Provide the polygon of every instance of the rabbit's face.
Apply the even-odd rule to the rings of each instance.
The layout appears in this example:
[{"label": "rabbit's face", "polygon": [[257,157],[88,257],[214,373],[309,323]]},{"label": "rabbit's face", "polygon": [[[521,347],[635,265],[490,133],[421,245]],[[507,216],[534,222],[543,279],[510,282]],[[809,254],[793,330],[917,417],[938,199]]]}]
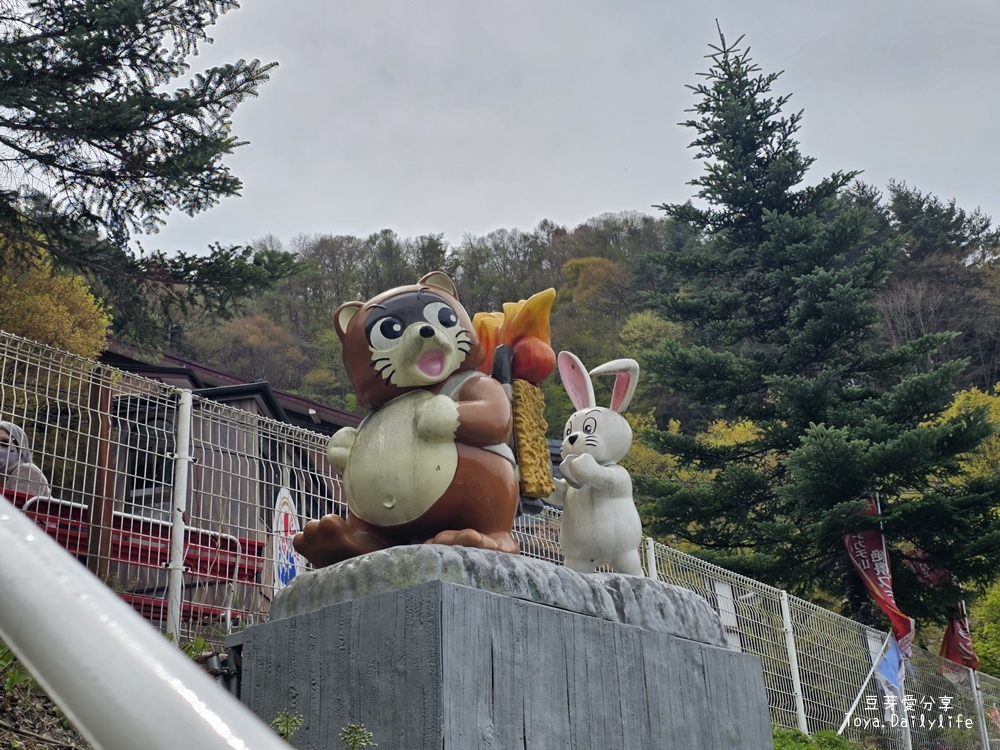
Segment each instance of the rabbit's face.
[{"label": "rabbit's face", "polygon": [[602,407],[595,407],[574,413],[566,424],[561,451],[562,458],[574,455],[591,454],[600,465],[608,465],[616,463],[628,453],[632,443],[632,431],[626,419],[618,413]]}]

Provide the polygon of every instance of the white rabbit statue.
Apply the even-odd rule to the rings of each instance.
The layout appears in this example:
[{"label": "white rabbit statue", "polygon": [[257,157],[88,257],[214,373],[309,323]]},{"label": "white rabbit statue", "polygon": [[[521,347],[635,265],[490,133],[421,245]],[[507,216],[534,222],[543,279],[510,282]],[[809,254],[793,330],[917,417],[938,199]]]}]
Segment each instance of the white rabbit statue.
[{"label": "white rabbit statue", "polygon": [[[620,359],[603,364],[588,373],[575,355],[565,351],[558,354],[558,367],[564,387],[577,411],[567,421],[561,450],[563,479],[557,480],[555,490],[547,501],[562,508],[561,541],[566,566],[581,573],[593,573],[598,566],[608,564],[618,573],[643,575],[638,552],[642,537],[641,522],[633,500],[631,479],[628,470],[616,464],[628,453],[632,443],[632,429],[621,413],[628,406],[637,385],[639,369],[638,363],[631,359]],[[610,408],[596,406],[591,375],[616,374]]]}]

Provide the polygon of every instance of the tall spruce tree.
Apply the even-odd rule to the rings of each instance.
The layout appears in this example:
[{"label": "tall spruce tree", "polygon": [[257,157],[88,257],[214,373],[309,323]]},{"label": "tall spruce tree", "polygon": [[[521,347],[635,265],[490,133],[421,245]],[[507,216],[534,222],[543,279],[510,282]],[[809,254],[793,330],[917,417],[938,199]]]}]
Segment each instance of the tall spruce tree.
[{"label": "tall spruce tree", "polygon": [[232,132],[232,115],[239,104],[255,94],[275,65],[243,60],[211,68],[183,80],[200,45],[210,42],[207,31],[224,13],[239,6],[234,0],[0,0],[0,241],[0,267],[29,265],[43,255],[57,266],[85,276],[94,291],[114,308],[116,330],[149,341],[172,312],[197,307],[224,316],[239,298],[257,293],[295,269],[291,255],[245,248],[214,247],[209,255],[169,252],[134,252],[128,244],[133,231],[157,229],[172,208],[193,214],[214,206],[222,197],[239,195],[241,184],[222,160],[242,143]]},{"label": "tall spruce tree", "polygon": [[[802,113],[784,114],[789,97],[770,94],[778,74],[763,74],[739,44],[728,44],[721,33],[703,82],[695,86],[695,118],[683,123],[698,134],[692,145],[704,164],[704,175],[693,181],[702,207],[689,203],[658,207],[700,233],[700,243],[650,258],[679,282],[679,291],[650,297],[663,317],[685,324],[686,339],[666,342],[645,364],[645,374],[711,419],[751,420],[757,429],[754,439],[734,446],[714,447],[686,432],[657,431],[644,437],[650,445],[702,470],[681,481],[635,478],[653,533],[689,540],[718,563],[806,596],[845,599],[851,614],[870,621],[872,616],[860,579],[852,570],[843,543],[844,534],[879,522],[863,516],[866,492],[878,491],[899,603],[912,616],[940,619],[961,594],[957,581],[981,585],[1000,571],[1000,530],[995,511],[999,496],[997,477],[964,481],[958,475],[959,459],[991,434],[991,426],[981,411],[940,420],[953,392],[953,379],[965,363],[936,361],[936,353],[951,334],[930,335],[890,350],[880,336],[875,296],[889,275],[899,245],[874,240],[875,217],[870,209],[843,194],[857,173],[839,171],[811,186],[802,184],[812,159],[802,154],[795,139]],[[905,560],[916,548],[955,579],[937,590],[923,586]]]}]

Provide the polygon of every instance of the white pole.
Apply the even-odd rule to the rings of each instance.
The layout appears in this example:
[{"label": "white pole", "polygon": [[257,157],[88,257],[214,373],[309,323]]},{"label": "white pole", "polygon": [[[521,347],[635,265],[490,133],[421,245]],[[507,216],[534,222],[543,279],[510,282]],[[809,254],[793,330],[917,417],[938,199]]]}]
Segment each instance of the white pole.
[{"label": "white pole", "polygon": [[791,673],[798,728],[804,733],[808,735],[808,730],[798,664],[788,595],[785,590],[779,590],[780,602],[788,661]]},{"label": "white pole", "polygon": [[[970,678],[970,685],[972,690],[979,733],[983,749],[988,749],[991,747],[986,720],[986,715],[977,671],[967,667]],[[960,603],[960,611],[966,630],[968,626],[968,616],[966,603],[963,599]]]},{"label": "white pole", "polygon": [[[905,726],[901,726],[900,729],[903,742],[903,750],[912,750],[912,739],[909,720],[907,721]],[[905,682],[905,674],[900,682],[901,692],[903,699],[906,695]],[[906,716],[905,710],[901,705],[900,708],[904,717]]]},{"label": "white pole", "polygon": [[645,552],[647,567],[647,576],[653,580],[659,580],[655,551],[655,542],[650,536],[645,539]]},{"label": "white pole", "polygon": [[[879,521],[883,558],[888,565],[889,558],[884,533],[884,527],[881,518],[881,507],[880,496],[877,490],[874,492],[876,507],[876,511]],[[905,726],[901,726],[900,730],[903,742],[903,750],[912,750],[912,740],[908,721]],[[905,673],[900,682],[901,694],[904,699],[906,695],[905,686]],[[911,630],[913,626],[913,621],[911,617]],[[908,660],[904,655],[904,663]],[[904,710],[903,717],[906,715]]]},{"label": "white pole", "polygon": [[843,721],[837,731],[838,735],[842,734],[848,724],[851,717],[858,706],[868,684],[871,679],[889,644],[892,637],[891,632],[883,643],[878,656],[874,659],[871,667],[861,685],[860,689],[855,698],[852,704],[846,713]]},{"label": "white pole", "polygon": [[189,390],[183,390],[180,395],[177,412],[174,463],[173,489],[172,493],[170,538],[171,548],[168,570],[166,634],[176,645],[180,646],[180,633],[181,613],[184,590],[185,524],[184,516],[187,505],[189,466],[192,460],[191,445],[191,420],[193,408],[193,393]]},{"label": "white pole", "polygon": [[82,734],[97,750],[175,750],[182,747],[201,750],[288,750],[288,746],[259,719],[167,640],[0,494],[0,632],[1,637]]},{"label": "white pole", "polygon": [[970,677],[970,684],[972,688],[974,701],[974,705],[982,748],[986,749],[991,747],[986,720],[986,715],[977,671],[967,667]]}]

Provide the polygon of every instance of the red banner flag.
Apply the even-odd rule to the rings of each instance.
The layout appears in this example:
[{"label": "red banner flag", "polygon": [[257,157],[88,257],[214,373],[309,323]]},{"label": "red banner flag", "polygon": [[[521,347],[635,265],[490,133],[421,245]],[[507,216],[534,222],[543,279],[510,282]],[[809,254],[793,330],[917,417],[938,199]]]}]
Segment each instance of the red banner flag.
[{"label": "red banner flag", "polygon": [[[850,559],[877,604],[890,620],[893,633],[904,659],[909,659],[914,633],[914,620],[900,611],[896,604],[892,587],[892,579],[882,533],[877,528],[845,535],[845,543]],[[870,509],[866,515],[878,516],[878,509],[874,497],[869,497]]]},{"label": "red banner flag", "polygon": [[920,582],[933,590],[942,591],[951,586],[958,587],[958,581],[954,575],[935,565],[931,555],[921,548],[915,548],[904,555],[904,560],[915,573]]},{"label": "red banner flag", "polygon": [[954,615],[950,618],[948,627],[944,635],[939,653],[941,660],[941,671],[943,675],[953,681],[958,677],[965,677],[966,673],[964,669],[959,669],[959,666],[978,670],[980,662],[975,652],[971,639],[967,617],[963,615]]},{"label": "red banner flag", "polygon": [[994,705],[989,711],[988,713],[991,719],[998,729],[1000,729],[1000,710]]}]

